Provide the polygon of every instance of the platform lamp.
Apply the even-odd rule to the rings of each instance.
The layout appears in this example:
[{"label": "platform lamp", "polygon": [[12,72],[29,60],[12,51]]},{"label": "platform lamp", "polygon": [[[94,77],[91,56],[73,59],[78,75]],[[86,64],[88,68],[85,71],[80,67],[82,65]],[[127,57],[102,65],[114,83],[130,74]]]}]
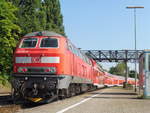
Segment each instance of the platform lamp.
[{"label": "platform lamp", "polygon": [[134,50],[135,48],[135,93],[137,90],[137,63],[136,63],[138,56],[137,48],[136,45],[137,47],[136,40],[137,35],[136,30],[136,9],[142,9],[145,7],[141,6],[129,6],[125,8],[129,9],[133,9],[134,11],[134,36],[135,46]]}]

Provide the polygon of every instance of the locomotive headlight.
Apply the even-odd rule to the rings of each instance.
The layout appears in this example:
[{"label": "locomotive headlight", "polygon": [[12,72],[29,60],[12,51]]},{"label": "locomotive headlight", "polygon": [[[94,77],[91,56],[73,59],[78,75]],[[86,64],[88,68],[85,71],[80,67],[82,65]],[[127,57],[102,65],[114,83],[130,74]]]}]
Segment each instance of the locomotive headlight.
[{"label": "locomotive headlight", "polygon": [[47,73],[55,74],[56,72],[56,67],[48,67],[50,68],[46,68],[45,71]]},{"label": "locomotive headlight", "polygon": [[22,73],[27,72],[27,68],[25,67],[19,67],[18,70],[18,72]]}]

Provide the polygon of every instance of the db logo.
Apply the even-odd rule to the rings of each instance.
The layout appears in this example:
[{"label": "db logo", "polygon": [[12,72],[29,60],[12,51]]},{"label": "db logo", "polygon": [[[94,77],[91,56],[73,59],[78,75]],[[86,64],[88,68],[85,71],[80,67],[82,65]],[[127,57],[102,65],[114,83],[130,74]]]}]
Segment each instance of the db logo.
[{"label": "db logo", "polygon": [[41,63],[41,58],[39,57],[32,57],[31,61],[33,62],[31,63]]}]

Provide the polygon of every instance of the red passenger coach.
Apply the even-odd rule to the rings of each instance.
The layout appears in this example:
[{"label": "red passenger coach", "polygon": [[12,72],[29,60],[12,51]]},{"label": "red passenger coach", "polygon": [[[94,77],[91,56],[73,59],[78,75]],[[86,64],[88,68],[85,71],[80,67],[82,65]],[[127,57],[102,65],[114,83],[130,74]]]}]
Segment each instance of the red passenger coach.
[{"label": "red passenger coach", "polygon": [[12,85],[14,89],[14,93],[15,97],[19,97],[30,100],[34,102],[46,101],[51,100],[58,97],[64,98],[65,97],[69,97],[94,88],[103,85],[104,73],[100,69],[96,62],[90,59],[72,44],[69,39],[54,32],[43,31],[41,32],[36,32],[30,33],[24,36],[21,40],[15,51],[14,55],[13,74],[13,78]]}]

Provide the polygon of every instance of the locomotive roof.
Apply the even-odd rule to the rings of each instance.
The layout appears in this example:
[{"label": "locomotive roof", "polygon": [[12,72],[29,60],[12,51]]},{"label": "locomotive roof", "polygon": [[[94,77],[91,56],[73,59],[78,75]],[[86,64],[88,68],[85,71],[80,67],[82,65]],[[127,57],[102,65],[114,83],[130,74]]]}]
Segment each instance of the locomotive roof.
[{"label": "locomotive roof", "polygon": [[38,31],[36,32],[32,32],[25,35],[24,37],[33,36],[63,36],[59,34],[51,31]]}]

